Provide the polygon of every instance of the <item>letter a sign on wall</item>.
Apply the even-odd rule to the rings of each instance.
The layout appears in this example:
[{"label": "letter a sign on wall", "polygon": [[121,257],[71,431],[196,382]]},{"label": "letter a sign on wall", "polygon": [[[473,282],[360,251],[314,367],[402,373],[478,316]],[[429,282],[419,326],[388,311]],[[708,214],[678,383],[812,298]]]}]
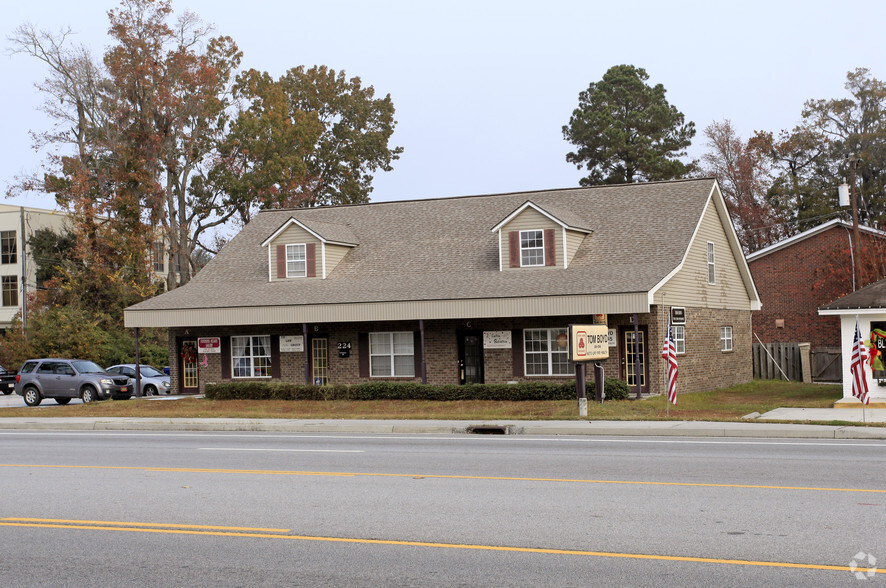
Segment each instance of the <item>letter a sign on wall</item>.
[{"label": "letter a sign on wall", "polygon": [[585,362],[609,358],[609,348],[608,327],[604,325],[569,325],[569,337],[570,359],[574,362]]}]

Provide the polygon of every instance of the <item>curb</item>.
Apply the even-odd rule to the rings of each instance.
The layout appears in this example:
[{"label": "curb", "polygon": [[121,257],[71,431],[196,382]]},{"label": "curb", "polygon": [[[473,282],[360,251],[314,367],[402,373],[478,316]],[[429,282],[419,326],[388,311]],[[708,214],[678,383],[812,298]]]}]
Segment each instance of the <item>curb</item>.
[{"label": "curb", "polygon": [[216,419],[88,418],[27,418],[12,417],[0,419],[0,430],[111,431],[155,431],[159,432],[194,431],[304,433],[395,434],[490,434],[552,436],[631,436],[729,438],[861,439],[873,440],[886,439],[886,427],[863,427],[832,425],[692,421],[504,421],[486,422],[480,421],[366,420]]}]

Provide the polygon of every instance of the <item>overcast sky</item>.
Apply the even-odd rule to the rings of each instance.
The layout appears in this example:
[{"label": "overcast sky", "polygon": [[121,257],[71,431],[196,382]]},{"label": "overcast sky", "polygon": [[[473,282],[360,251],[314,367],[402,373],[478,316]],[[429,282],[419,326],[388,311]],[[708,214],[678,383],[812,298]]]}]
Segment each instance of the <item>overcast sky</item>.
[{"label": "overcast sky", "polygon": [[[371,201],[382,201],[480,194],[576,186],[582,174],[564,159],[571,146],[563,140],[561,129],[577,105],[578,94],[615,64],[630,64],[647,69],[650,84],[663,83],[669,100],[698,128],[690,153],[697,158],[705,149],[702,131],[709,123],[729,118],[745,139],[757,129],[775,131],[795,126],[805,99],[843,97],[846,71],[867,66],[878,80],[886,78],[886,50],[881,29],[886,19],[886,0],[862,0],[841,6],[837,2],[779,0],[635,2],[539,0],[417,2],[413,1],[329,0],[321,2],[278,1],[174,0],[175,11],[190,10],[236,41],[244,53],[243,67],[264,70],[277,77],[293,66],[322,64],[360,78],[380,95],[391,94],[398,122],[392,144],[406,148],[391,172],[376,175]],[[40,169],[42,157],[32,151],[29,131],[46,129],[49,123],[36,108],[41,99],[33,86],[47,73],[35,59],[0,53],[0,186],[4,190],[16,174]],[[106,11],[117,6],[116,0],[34,0],[4,5],[0,43],[9,50],[8,35],[24,21],[52,31],[68,25],[78,33],[74,40],[91,48],[98,60],[108,44]],[[37,193],[0,202],[54,208],[54,198]]]}]

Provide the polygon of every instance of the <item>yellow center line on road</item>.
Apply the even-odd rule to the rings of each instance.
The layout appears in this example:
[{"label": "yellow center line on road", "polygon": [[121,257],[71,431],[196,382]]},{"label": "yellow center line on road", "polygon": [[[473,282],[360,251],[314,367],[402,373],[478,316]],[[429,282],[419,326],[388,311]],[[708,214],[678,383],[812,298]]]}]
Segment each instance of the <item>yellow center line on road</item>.
[{"label": "yellow center line on road", "polygon": [[291,529],[240,527],[218,526],[173,524],[163,523],[127,522],[115,521],[74,520],[58,519],[31,518],[13,517],[3,517],[0,521],[6,521],[26,523],[53,523],[68,526],[95,525],[99,525],[103,527],[114,526],[146,527],[165,528],[211,530],[236,531],[244,531],[270,533],[288,533]]},{"label": "yellow center line on road", "polygon": [[474,480],[567,483],[635,485],[719,488],[838,492],[877,493],[886,494],[886,489],[842,488],[740,484],[696,483],[698,482],[669,482],[618,480],[519,477],[428,474],[405,474],[370,472],[327,472],[305,471],[222,469],[152,467],[136,466],[99,466],[24,464],[0,464],[0,468],[48,468],[71,469],[124,470],[152,472],[241,474],[260,475],[341,477],[380,477],[426,479],[451,479]]},{"label": "yellow center line on road", "polygon": [[835,571],[868,572],[886,574],[886,570],[879,569],[853,568],[843,565],[812,564],[788,562],[711,558],[634,553],[602,552],[594,551],[470,544],[374,539],[273,534],[256,532],[234,532],[241,527],[218,527],[218,531],[196,530],[217,528],[189,525],[88,521],[67,521],[56,519],[30,519],[9,517],[0,519],[0,526],[129,532],[247,538],[278,539],[305,541],[434,548],[538,554],[559,555],[698,563]]}]

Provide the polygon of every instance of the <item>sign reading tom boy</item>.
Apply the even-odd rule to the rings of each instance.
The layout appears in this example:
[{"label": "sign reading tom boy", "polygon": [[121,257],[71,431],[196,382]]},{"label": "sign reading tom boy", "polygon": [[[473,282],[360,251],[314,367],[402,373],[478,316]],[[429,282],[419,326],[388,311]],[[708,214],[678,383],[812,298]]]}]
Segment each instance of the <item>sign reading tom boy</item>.
[{"label": "sign reading tom boy", "polygon": [[569,325],[569,342],[570,360],[574,362],[586,362],[607,359],[609,355],[609,344],[608,327],[604,325]]}]

